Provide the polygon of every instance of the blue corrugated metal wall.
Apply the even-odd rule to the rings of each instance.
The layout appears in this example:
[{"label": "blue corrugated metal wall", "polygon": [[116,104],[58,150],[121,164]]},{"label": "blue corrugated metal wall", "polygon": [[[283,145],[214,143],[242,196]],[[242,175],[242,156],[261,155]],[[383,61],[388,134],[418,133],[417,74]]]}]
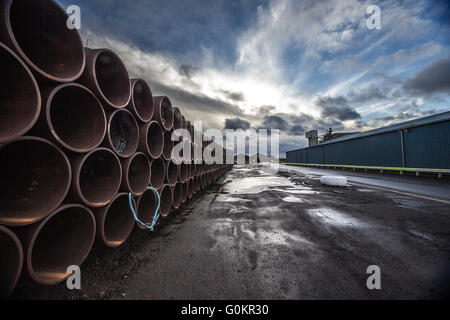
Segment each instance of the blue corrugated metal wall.
[{"label": "blue corrugated metal wall", "polygon": [[[321,145],[294,151],[287,153],[287,161],[294,163],[326,164],[347,165],[370,166],[403,167],[402,143],[402,139],[400,131],[395,131],[356,139]],[[418,168],[450,169],[450,121],[447,121],[424,126],[405,129],[403,138],[405,154],[405,167]]]},{"label": "blue corrugated metal wall", "polygon": [[365,166],[391,166],[402,167],[401,135],[398,131],[390,133],[362,138],[353,140],[344,141],[340,143],[325,145],[325,159],[324,164],[354,165]]},{"label": "blue corrugated metal wall", "polygon": [[413,128],[408,129],[406,133],[404,133],[405,149],[405,160],[407,167],[422,168],[433,168],[450,169],[450,122],[441,122],[433,125]]}]

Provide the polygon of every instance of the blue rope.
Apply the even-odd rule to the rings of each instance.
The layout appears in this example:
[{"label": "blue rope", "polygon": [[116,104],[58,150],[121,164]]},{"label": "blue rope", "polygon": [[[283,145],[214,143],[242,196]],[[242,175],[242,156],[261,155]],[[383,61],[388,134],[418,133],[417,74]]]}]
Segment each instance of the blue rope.
[{"label": "blue rope", "polygon": [[133,215],[135,220],[140,224],[147,229],[154,232],[154,228],[160,216],[159,210],[160,208],[160,196],[158,192],[155,188],[148,186],[150,187],[147,187],[148,190],[152,190],[156,195],[158,199],[158,203],[156,211],[154,214],[152,224],[148,225],[141,221],[138,217],[133,206],[133,194],[129,192],[129,206]]}]

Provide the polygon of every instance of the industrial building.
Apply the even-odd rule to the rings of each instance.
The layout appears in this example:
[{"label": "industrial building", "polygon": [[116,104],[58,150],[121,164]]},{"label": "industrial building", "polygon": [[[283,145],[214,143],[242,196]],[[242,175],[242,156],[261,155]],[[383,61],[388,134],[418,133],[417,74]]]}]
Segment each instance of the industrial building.
[{"label": "industrial building", "polygon": [[434,115],[361,133],[354,134],[332,140],[306,148],[287,152],[287,162],[299,164],[334,165],[364,166],[410,168],[450,169],[450,111]]}]

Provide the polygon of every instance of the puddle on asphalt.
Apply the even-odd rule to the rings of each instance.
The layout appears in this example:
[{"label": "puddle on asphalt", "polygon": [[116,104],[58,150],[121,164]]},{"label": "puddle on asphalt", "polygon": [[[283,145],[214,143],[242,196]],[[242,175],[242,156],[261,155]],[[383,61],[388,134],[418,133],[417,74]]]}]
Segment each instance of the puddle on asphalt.
[{"label": "puddle on asphalt", "polygon": [[434,239],[432,237],[418,231],[410,229],[408,229],[407,232],[415,236],[425,239],[429,241],[434,242]]},{"label": "puddle on asphalt", "polygon": [[362,223],[362,222],[355,218],[330,208],[320,208],[316,209],[311,209],[307,210],[308,214],[323,221],[324,223],[339,227],[364,227],[366,223]]},{"label": "puddle on asphalt", "polygon": [[286,246],[291,246],[293,242],[311,246],[314,244],[308,239],[299,235],[286,232],[278,225],[277,225],[270,231],[262,229],[258,230],[257,234],[258,238],[268,244]]},{"label": "puddle on asphalt", "polygon": [[289,203],[304,203],[305,201],[303,199],[292,196],[289,196],[282,199],[282,200]]},{"label": "puddle on asphalt", "polygon": [[[222,248],[234,243],[239,240],[238,235],[240,234],[244,235],[246,240],[254,242],[255,246],[267,245],[288,246],[292,246],[292,243],[299,243],[310,246],[314,246],[310,239],[296,234],[289,233],[282,229],[278,223],[272,223],[270,230],[258,226],[256,231],[250,229],[250,225],[254,224],[255,221],[243,220],[234,221],[220,220],[215,220],[213,227],[210,231],[211,236],[217,241],[215,248]],[[241,242],[245,240],[240,239]]]},{"label": "puddle on asphalt", "polygon": [[248,212],[250,211],[250,209],[244,206],[238,206],[240,207],[235,207],[230,210],[230,214],[236,214]]},{"label": "puddle on asphalt", "polygon": [[290,181],[286,178],[270,176],[264,177],[252,177],[238,178],[234,179],[230,182],[224,186],[223,191],[230,194],[257,194],[274,187],[281,187],[283,186],[292,187],[296,186]]},{"label": "puddle on asphalt", "polygon": [[377,192],[377,190],[371,189],[357,189],[358,192],[362,192],[369,193]]},{"label": "puddle on asphalt", "polygon": [[312,189],[307,187],[301,186],[296,186],[295,188],[281,189],[273,189],[271,190],[276,191],[290,194],[305,195],[310,195],[319,194],[320,192],[312,190]]},{"label": "puddle on asphalt", "polygon": [[222,195],[218,197],[217,196],[216,201],[225,202],[249,202],[252,200],[236,197],[224,196]]}]

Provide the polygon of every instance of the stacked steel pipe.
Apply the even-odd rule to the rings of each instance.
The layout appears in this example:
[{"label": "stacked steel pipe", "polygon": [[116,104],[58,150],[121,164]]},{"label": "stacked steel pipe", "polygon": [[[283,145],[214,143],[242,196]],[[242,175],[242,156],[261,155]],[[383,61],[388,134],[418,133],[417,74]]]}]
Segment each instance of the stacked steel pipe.
[{"label": "stacked steel pipe", "polygon": [[67,29],[67,13],[54,0],[0,0],[0,62],[2,71],[0,105],[0,297],[6,297],[12,292],[21,274],[43,285],[57,284],[68,278],[67,268],[72,265],[80,266],[88,255],[95,240],[100,244],[110,247],[118,247],[126,241],[136,223],[129,207],[128,193],[134,194],[133,204],[141,221],[147,224],[152,222],[158,203],[158,197],[149,185],[158,190],[161,199],[160,213],[165,218],[207,185],[214,182],[228,171],[230,166],[186,161],[177,164],[172,154],[174,147],[171,134],[178,129],[186,129],[191,135],[190,139],[180,141],[188,148],[204,150],[212,141],[194,145],[193,133],[200,135],[166,96],[153,96],[151,89],[144,79],[130,79],[127,70],[119,57],[109,49],[84,49],[78,31]]}]

